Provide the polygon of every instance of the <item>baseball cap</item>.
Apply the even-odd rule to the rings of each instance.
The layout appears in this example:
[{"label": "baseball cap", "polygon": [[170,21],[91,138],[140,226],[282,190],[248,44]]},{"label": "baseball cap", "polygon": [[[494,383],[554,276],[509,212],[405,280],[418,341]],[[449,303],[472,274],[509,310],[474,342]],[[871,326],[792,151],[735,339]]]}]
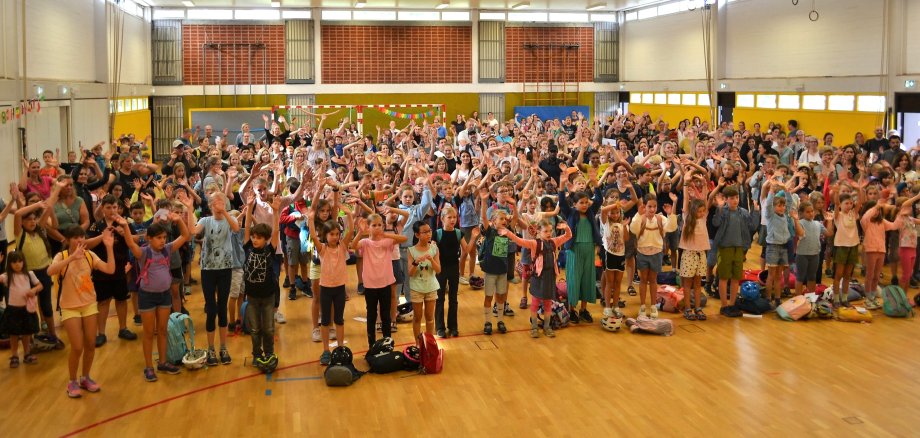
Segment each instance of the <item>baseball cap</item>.
[{"label": "baseball cap", "polygon": [[180,140],[174,140],[174,142],[172,144],[173,149],[174,148],[183,147],[186,145]]},{"label": "baseball cap", "polygon": [[890,139],[895,137],[899,139],[900,140],[901,138],[898,131],[894,129],[888,131],[887,136]]}]

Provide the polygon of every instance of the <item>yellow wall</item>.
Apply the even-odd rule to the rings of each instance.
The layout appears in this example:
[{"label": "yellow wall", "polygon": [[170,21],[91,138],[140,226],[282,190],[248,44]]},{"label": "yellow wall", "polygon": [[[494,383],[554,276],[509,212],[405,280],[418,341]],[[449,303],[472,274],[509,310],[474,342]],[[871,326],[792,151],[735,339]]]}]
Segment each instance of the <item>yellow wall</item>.
[{"label": "yellow wall", "polygon": [[735,108],[733,116],[735,122],[744,121],[749,130],[755,122],[759,122],[764,129],[771,121],[780,123],[785,127],[789,119],[797,120],[800,128],[804,130],[807,134],[816,136],[823,145],[821,139],[826,132],[831,132],[835,135],[834,145],[843,146],[854,142],[856,132],[862,132],[867,139],[873,137],[875,127],[883,125],[884,115],[880,113],[841,111],[785,110],[780,110],[749,108]]},{"label": "yellow wall", "polygon": [[[628,108],[631,113],[640,115],[647,112],[654,121],[660,116],[667,122],[671,128],[676,128],[681,120],[685,119],[692,120],[696,115],[703,120],[709,120],[709,106],[673,105],[647,104],[630,103]],[[742,120],[736,116],[735,120]]]},{"label": "yellow wall", "polygon": [[142,140],[151,133],[151,110],[140,110],[138,111],[124,112],[115,114],[113,128],[114,138],[118,138],[123,134],[128,134],[133,133],[138,141]]}]

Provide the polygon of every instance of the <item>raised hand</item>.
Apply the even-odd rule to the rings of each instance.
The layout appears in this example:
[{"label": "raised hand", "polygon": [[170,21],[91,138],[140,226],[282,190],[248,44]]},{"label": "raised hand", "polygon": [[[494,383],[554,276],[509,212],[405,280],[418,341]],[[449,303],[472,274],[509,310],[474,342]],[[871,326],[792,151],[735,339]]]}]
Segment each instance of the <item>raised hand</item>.
[{"label": "raised hand", "polygon": [[112,229],[105,229],[107,230],[103,231],[103,236],[102,240],[104,245],[108,248],[112,248],[114,244],[114,235]]}]

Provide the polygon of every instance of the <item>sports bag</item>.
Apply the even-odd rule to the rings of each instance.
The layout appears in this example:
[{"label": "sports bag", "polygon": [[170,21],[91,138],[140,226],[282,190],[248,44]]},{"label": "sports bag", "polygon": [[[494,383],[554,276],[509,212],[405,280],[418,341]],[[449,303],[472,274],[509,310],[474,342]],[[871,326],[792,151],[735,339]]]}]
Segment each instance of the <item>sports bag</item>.
[{"label": "sports bag", "polygon": [[750,300],[739,298],[737,301],[737,308],[743,312],[749,314],[760,315],[770,311],[772,309],[769,302],[763,298],[758,298],[754,300]]},{"label": "sports bag", "polygon": [[484,288],[484,278],[477,276],[471,276],[469,279],[469,286],[474,290],[480,290]]},{"label": "sports bag", "polygon": [[657,273],[657,283],[660,285],[667,285],[678,286],[678,279],[677,272],[673,271],[668,271],[666,272],[661,272]]},{"label": "sports bag", "polygon": [[436,338],[430,333],[424,332],[419,335],[418,342],[420,353],[420,365],[419,372],[425,374],[437,374],[441,372],[443,367],[443,350],[438,344]]},{"label": "sports bag", "polygon": [[840,307],[842,308],[837,308],[834,316],[836,320],[844,322],[872,322],[872,315],[870,311],[866,309],[860,310],[854,307]]},{"label": "sports bag", "polygon": [[[570,318],[569,312],[567,306],[563,302],[557,301],[553,301],[550,323],[552,329],[554,330],[566,327],[568,325]],[[539,322],[540,326],[542,326],[544,319],[544,309],[543,309],[542,300],[538,305],[538,314],[537,318]]]},{"label": "sports bag", "polygon": [[346,346],[339,346],[332,350],[330,366],[324,371],[324,378],[327,386],[349,386],[357,380],[364,374],[355,368],[353,362],[353,355],[350,349]]},{"label": "sports bag", "polygon": [[674,331],[673,322],[668,319],[651,319],[645,316],[641,316],[637,318],[629,318],[626,320],[626,324],[631,333],[642,333],[669,336],[673,335]]},{"label": "sports bag", "polygon": [[890,317],[896,317],[900,318],[907,317],[913,317],[914,313],[909,300],[904,290],[899,285],[890,285],[882,288],[883,308],[884,314]]},{"label": "sports bag", "polygon": [[187,330],[186,321],[191,321],[190,316],[176,312],[170,315],[167,328],[167,362],[174,364],[181,364],[183,358],[190,350],[186,337]]},{"label": "sports bag", "polygon": [[784,302],[776,308],[777,315],[782,319],[788,321],[797,321],[810,315],[813,309],[813,306],[808,299],[801,295],[797,295]]},{"label": "sports bag", "polygon": [[384,353],[388,353],[393,351],[395,346],[395,341],[390,337],[385,337],[375,341],[366,354],[366,357],[371,356],[375,356]]},{"label": "sports bag", "polygon": [[668,285],[659,285],[658,287],[656,296],[659,309],[666,312],[675,313],[679,312],[684,298],[684,290]]},{"label": "sports bag", "polygon": [[762,270],[743,270],[742,282],[746,281],[757,282],[755,283],[765,284],[765,281],[761,281],[761,274],[767,272]]},{"label": "sports bag", "polygon": [[391,351],[387,352],[382,352],[375,355],[366,356],[366,359],[370,367],[369,372],[377,374],[384,374],[404,370],[406,367],[406,357],[404,353],[399,351]]}]

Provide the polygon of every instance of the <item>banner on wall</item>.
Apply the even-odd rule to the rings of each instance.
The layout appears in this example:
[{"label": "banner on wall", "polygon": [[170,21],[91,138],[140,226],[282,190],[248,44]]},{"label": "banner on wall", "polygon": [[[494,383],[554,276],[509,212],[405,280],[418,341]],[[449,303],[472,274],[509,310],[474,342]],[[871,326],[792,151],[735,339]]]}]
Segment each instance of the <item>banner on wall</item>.
[{"label": "banner on wall", "polygon": [[571,116],[572,112],[581,113],[587,118],[589,118],[590,107],[586,106],[514,106],[514,112],[522,117],[525,117],[536,114],[542,121],[556,119],[564,120],[566,116]]},{"label": "banner on wall", "polygon": [[5,124],[9,121],[21,119],[20,118],[25,114],[34,112],[38,114],[41,110],[41,100],[33,99],[22,101],[13,106],[0,107],[0,123]]},{"label": "banner on wall", "polygon": [[432,109],[423,113],[405,113],[394,111],[389,110],[381,108],[374,108],[390,117],[408,120],[412,120],[425,119],[436,115],[440,112],[436,109]]}]

